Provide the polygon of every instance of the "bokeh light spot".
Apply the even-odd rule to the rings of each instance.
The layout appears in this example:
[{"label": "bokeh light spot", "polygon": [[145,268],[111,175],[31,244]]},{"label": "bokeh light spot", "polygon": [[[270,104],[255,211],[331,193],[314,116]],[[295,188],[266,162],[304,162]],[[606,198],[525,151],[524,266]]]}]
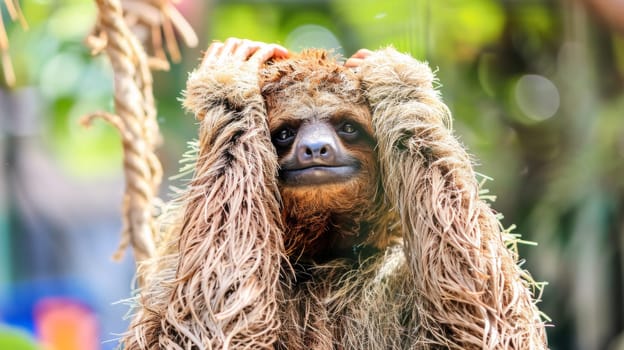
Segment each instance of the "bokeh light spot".
[{"label": "bokeh light spot", "polygon": [[286,38],[285,43],[287,47],[294,51],[300,51],[305,48],[321,48],[329,50],[334,50],[335,54],[344,55],[342,46],[336,36],[328,29],[322,26],[311,24],[307,24],[295,28]]},{"label": "bokeh light spot", "polygon": [[534,121],[543,121],[552,117],[558,111],[560,104],[560,96],[557,87],[548,79],[539,75],[528,74],[521,77],[515,84],[514,94],[516,102],[522,112],[529,118]]},{"label": "bokeh light spot", "polygon": [[60,53],[51,58],[44,66],[41,74],[40,87],[43,94],[49,98],[56,98],[60,96],[71,95],[75,93],[77,89],[78,80],[80,77],[84,67],[84,63],[75,55],[71,53]]}]

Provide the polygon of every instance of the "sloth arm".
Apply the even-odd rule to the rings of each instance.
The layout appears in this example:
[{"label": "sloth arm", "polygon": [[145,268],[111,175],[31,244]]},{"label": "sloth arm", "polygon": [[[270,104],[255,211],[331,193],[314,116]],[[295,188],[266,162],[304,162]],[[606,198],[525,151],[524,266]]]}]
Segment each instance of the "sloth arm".
[{"label": "sloth arm", "polygon": [[372,110],[373,126],[377,139],[383,185],[386,197],[399,213],[404,237],[406,257],[415,282],[422,326],[427,330],[427,340],[454,349],[546,349],[543,324],[532,296],[530,275],[517,266],[517,253],[506,246],[507,233],[503,233],[493,210],[479,198],[479,186],[472,168],[470,157],[452,133],[450,112],[434,88],[435,78],[427,64],[389,48],[378,51],[361,50],[345,63],[346,66],[357,67],[363,88]]},{"label": "sloth arm", "polygon": [[[184,217],[180,233],[178,279],[174,293],[171,309],[178,308],[186,311],[193,335],[188,342],[210,343],[213,348],[271,348],[279,325],[276,317],[278,282],[283,251],[278,189],[276,185],[277,159],[270,138],[264,102],[259,92],[257,68],[272,56],[287,55],[287,50],[277,46],[237,39],[229,39],[224,43],[214,43],[210,46],[202,63],[189,77],[184,102],[185,108],[194,113],[200,123],[198,156],[195,173],[187,191]],[[184,319],[179,313],[177,318]]]}]

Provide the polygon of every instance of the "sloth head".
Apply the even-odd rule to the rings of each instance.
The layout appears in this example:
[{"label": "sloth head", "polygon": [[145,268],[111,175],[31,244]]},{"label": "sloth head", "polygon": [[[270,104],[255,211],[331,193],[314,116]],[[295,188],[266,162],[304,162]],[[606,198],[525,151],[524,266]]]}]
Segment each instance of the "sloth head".
[{"label": "sloth head", "polygon": [[[271,138],[277,154],[279,164],[278,181],[285,218],[292,218],[286,225],[289,229],[294,225],[298,227],[295,231],[313,231],[312,235],[318,238],[325,232],[339,232],[339,236],[358,236],[364,223],[375,207],[379,179],[370,109],[362,93],[359,80],[352,71],[344,67],[322,50],[308,50],[287,59],[270,62],[260,73],[261,90],[266,103]],[[299,227],[299,222],[308,227]]]}]

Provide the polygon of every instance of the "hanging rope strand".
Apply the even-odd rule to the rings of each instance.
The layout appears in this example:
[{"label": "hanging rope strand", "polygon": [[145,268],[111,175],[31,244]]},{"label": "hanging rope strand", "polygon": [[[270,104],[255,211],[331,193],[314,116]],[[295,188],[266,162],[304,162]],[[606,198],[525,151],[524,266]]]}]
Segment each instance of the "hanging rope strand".
[{"label": "hanging rope strand", "polygon": [[[189,24],[169,0],[127,0],[122,3],[118,0],[95,0],[99,11],[97,24],[93,32],[86,40],[94,55],[104,50],[110,60],[114,72],[115,104],[115,114],[101,112],[88,115],[81,121],[88,126],[94,118],[101,118],[112,124],[121,133],[124,155],[124,172],[126,180],[126,187],[123,200],[123,227],[120,245],[114,256],[118,261],[129,244],[133,247],[137,263],[153,256],[155,252],[155,220],[153,216],[154,203],[158,200],[156,196],[162,179],[162,166],[155,153],[155,149],[161,141],[156,115],[156,110],[152,88],[152,75],[150,69],[160,69],[165,70],[169,68],[161,36],[165,35],[165,43],[174,62],[181,59],[174,33],[174,28],[188,46],[197,46],[197,37]],[[149,57],[142,44],[130,29],[129,25],[142,29],[147,29],[151,34],[152,51],[156,56]]]},{"label": "hanging rope strand", "polygon": [[[152,76],[149,69],[147,56],[140,43],[131,32],[124,20],[120,2],[116,0],[96,0],[99,11],[96,33],[100,44],[104,44],[114,72],[115,104],[116,115],[99,113],[88,116],[84,121],[87,125],[94,117],[101,117],[114,125],[121,133],[124,155],[124,173],[126,180],[126,187],[123,202],[123,226],[121,242],[113,258],[120,259],[128,244],[132,245],[137,263],[153,256],[155,249],[154,236],[153,205],[162,175],[161,165],[154,152],[160,137],[156,116],[152,87]],[[102,49],[95,46],[94,50]]]}]

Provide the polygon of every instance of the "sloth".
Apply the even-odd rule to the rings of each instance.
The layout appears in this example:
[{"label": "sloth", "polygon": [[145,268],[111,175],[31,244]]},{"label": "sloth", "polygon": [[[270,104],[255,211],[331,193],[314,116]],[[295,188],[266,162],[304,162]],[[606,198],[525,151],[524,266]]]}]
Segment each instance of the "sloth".
[{"label": "sloth", "polygon": [[143,269],[144,282],[130,327],[122,341],[124,349],[546,349],[545,323],[536,305],[538,297],[531,276],[519,267],[511,235],[502,229],[494,210],[479,196],[480,188],[468,154],[452,133],[450,112],[434,87],[436,80],[428,65],[388,47],[377,51],[359,50],[343,64],[325,50],[311,49],[295,54],[280,46],[233,38],[210,45],[200,66],[189,76],[183,104],[199,120],[199,133],[193,177],[179,200],[167,230],[160,243],[161,253]]}]

